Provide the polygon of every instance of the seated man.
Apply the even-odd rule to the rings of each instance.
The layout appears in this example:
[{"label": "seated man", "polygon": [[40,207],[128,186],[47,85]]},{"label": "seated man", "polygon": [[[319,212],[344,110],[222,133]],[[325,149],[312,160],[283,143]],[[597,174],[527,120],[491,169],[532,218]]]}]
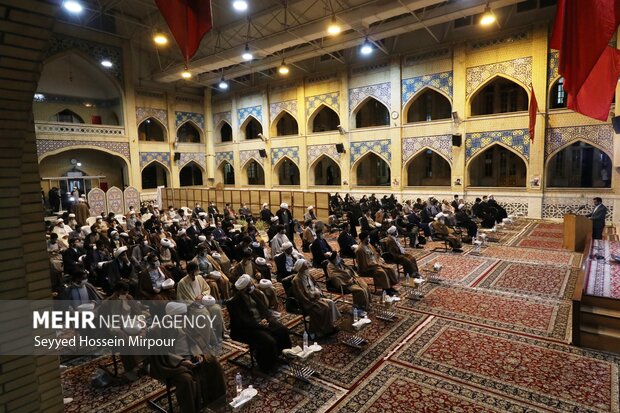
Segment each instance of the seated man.
[{"label": "seated man", "polygon": [[389,295],[393,295],[398,292],[392,287],[398,283],[398,276],[395,270],[384,262],[377,251],[370,243],[369,234],[364,231],[360,233],[361,244],[357,249],[356,254],[356,258],[359,269],[359,275],[372,277],[376,286],[384,290]]},{"label": "seated man", "polygon": [[412,255],[405,252],[405,250],[400,243],[398,239],[398,230],[395,226],[391,226],[388,230],[388,235],[386,239],[386,243],[387,251],[392,255],[394,262],[402,265],[405,273],[415,278],[419,278],[420,276],[416,259]]},{"label": "seated man", "polygon": [[267,298],[255,287],[251,277],[243,273],[234,284],[237,291],[234,297],[227,303],[230,319],[231,339],[252,344],[256,354],[256,360],[262,372],[269,372],[275,367],[278,357],[283,350],[292,346],[287,328],[274,318],[267,308]]},{"label": "seated man", "polygon": [[371,294],[370,289],[366,283],[362,280],[354,270],[354,269],[346,265],[338,253],[334,253],[330,258],[327,267],[327,273],[329,278],[337,289],[349,290],[352,294],[353,300],[353,304],[356,308],[361,309],[366,311],[369,310],[371,301]]},{"label": "seated man", "polygon": [[293,268],[296,261],[300,256],[293,248],[292,243],[288,242],[282,246],[284,250],[281,254],[276,255],[274,258],[275,264],[276,262],[277,279],[280,283],[285,278],[293,274]]},{"label": "seated man", "polygon": [[72,308],[76,310],[79,305],[91,303],[96,303],[100,302],[102,298],[93,285],[88,282],[86,272],[82,270],[77,270],[70,274],[71,282],[64,291],[61,299]]},{"label": "seated man", "polygon": [[229,280],[223,275],[220,277],[215,277],[211,276],[212,272],[217,271],[221,272],[221,268],[212,256],[208,254],[208,250],[204,245],[200,244],[197,248],[197,256],[189,263],[193,263],[198,267],[199,271],[205,278],[205,280],[209,285],[211,289],[211,295],[217,300],[226,299],[230,297],[230,289],[228,285]]},{"label": "seated man", "polygon": [[472,238],[477,236],[478,229],[477,225],[470,217],[464,203],[460,203],[458,206],[458,211],[455,215],[457,224],[460,227],[467,229],[468,236]]},{"label": "seated man", "polygon": [[303,259],[298,259],[295,264],[294,269],[297,273],[292,280],[292,292],[300,306],[310,317],[309,328],[309,333],[311,337],[323,337],[335,332],[335,323],[341,315],[334,301],[323,297],[322,292],[313,279],[309,271],[310,266],[307,261]]},{"label": "seated man", "polygon": [[69,241],[69,247],[62,252],[62,257],[65,274],[70,274],[84,269],[84,264],[80,261],[80,257],[86,254],[86,252],[83,248],[83,241],[79,238],[71,238]]},{"label": "seated man", "polygon": [[454,235],[452,230],[446,225],[442,222],[443,215],[442,213],[438,213],[431,225],[433,232],[433,237],[437,236],[438,239],[443,239],[447,240],[452,249],[453,252],[462,252],[461,245],[461,239]]},{"label": "seated man", "polygon": [[313,228],[313,224],[312,220],[307,220],[304,224],[304,229],[302,235],[302,252],[310,252],[310,245],[314,242],[316,238],[316,234]]},{"label": "seated man", "polygon": [[287,235],[286,227],[282,225],[278,225],[278,233],[272,238],[270,242],[271,250],[271,254],[274,256],[282,252],[282,245],[287,242],[293,242],[293,240],[289,239]]},{"label": "seated man", "polygon": [[130,279],[133,274],[133,269],[129,258],[127,254],[128,252],[128,247],[124,246],[117,249],[114,253],[114,259],[110,261],[100,263],[101,269],[101,273],[105,275],[106,282],[104,286],[107,293],[112,293],[112,290],[117,283],[122,280],[129,283]]},{"label": "seated man", "polygon": [[350,232],[351,227],[349,222],[345,222],[342,227],[342,230],[339,235],[337,239],[340,250],[340,255],[345,258],[355,258],[355,253],[352,247],[357,244],[355,239]]},{"label": "seated man", "polygon": [[166,288],[170,283],[173,287],[175,282],[168,282],[164,286],[164,282],[169,279],[172,281],[170,274],[161,266],[157,255],[153,253],[149,253],[147,257],[147,268],[141,272],[138,277],[138,287],[137,294],[138,298],[150,300],[171,300],[175,298],[175,290],[172,288]]},{"label": "seated man", "polygon": [[312,257],[313,255],[312,265],[315,267],[321,267],[321,263],[326,259],[332,254],[333,250],[329,244],[324,238],[322,230],[317,230],[317,236],[316,240],[312,243],[311,247]]}]

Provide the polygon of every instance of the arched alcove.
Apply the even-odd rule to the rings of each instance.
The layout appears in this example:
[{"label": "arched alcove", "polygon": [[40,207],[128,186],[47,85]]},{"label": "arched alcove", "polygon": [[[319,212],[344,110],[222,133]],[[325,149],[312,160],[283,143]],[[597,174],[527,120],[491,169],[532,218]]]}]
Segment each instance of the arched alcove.
[{"label": "arched alcove", "polygon": [[142,189],[153,189],[159,186],[168,186],[168,173],[167,168],[158,162],[154,161],[142,169],[141,177],[142,181]]},{"label": "arched alcove", "polygon": [[261,123],[254,117],[250,116],[244,123],[241,128],[242,132],[246,140],[255,139],[259,139],[258,135],[263,133],[263,129]]},{"label": "arched alcove", "polygon": [[548,161],[546,170],[547,174],[546,187],[571,188],[611,188],[612,162],[609,156],[602,150],[594,146],[582,141],[576,141],[555,153]]},{"label": "arched alcove", "polygon": [[166,135],[164,126],[156,118],[150,117],[141,122],[138,127],[138,133],[139,141],[163,142],[166,141]]},{"label": "arched alcove", "polygon": [[407,112],[407,123],[418,122],[424,122],[451,118],[452,108],[449,99],[441,93],[431,88],[425,88],[417,94],[409,105]]},{"label": "arched alcove", "polygon": [[406,166],[407,176],[407,186],[451,186],[451,167],[448,161],[436,152],[430,149],[427,149],[420,152],[411,159],[409,161]]},{"label": "arched alcove", "polygon": [[230,124],[226,122],[222,122],[219,129],[220,138],[221,142],[231,142],[232,140],[232,128]]},{"label": "arched alcove", "polygon": [[177,131],[177,142],[182,143],[201,143],[201,133],[199,129],[191,122],[187,121],[180,126]]},{"label": "arched alcove", "polygon": [[391,178],[391,173],[390,168],[387,162],[379,156],[372,152],[368,152],[356,163],[354,172],[357,186],[390,186]]},{"label": "arched alcove", "polygon": [[358,106],[354,113],[355,117],[355,127],[360,128],[382,126],[389,126],[390,122],[390,117],[388,109],[383,103],[374,98],[370,97]]},{"label": "arched alcove", "polygon": [[73,123],[85,123],[82,117],[76,113],[68,109],[65,109],[53,115],[50,119],[50,121],[58,122]]},{"label": "arched alcove", "polygon": [[566,108],[567,104],[567,96],[564,89],[564,78],[560,76],[553,84],[550,90],[549,99],[549,108],[552,109]]},{"label": "arched alcove", "polygon": [[189,186],[199,186],[203,185],[203,171],[201,167],[195,162],[191,161],[182,168],[179,173],[180,183],[180,187]]},{"label": "arched alcove", "polygon": [[469,163],[468,169],[469,173],[469,186],[474,187],[525,187],[527,168],[525,161],[516,153],[499,144],[493,144],[476,155]]},{"label": "arched alcove", "polygon": [[286,157],[285,157],[279,161],[275,168],[276,174],[278,178],[278,185],[295,186],[300,186],[300,174],[299,169],[293,161]]},{"label": "arched alcove", "polygon": [[235,185],[235,179],[234,168],[228,161],[223,161],[219,166],[216,173],[216,183],[221,183],[225,185]]},{"label": "arched alcove", "polygon": [[471,103],[470,116],[486,115],[524,111],[528,111],[528,93],[522,86],[511,80],[500,76],[496,76],[477,91],[470,100]]},{"label": "arched alcove", "polygon": [[313,165],[309,178],[314,180],[309,184],[320,186],[341,186],[341,170],[339,165],[330,157],[326,155],[321,155]]},{"label": "arched alcove", "polygon": [[332,109],[322,104],[313,115],[310,119],[310,129],[313,133],[337,130],[340,124],[340,120],[338,114]]},{"label": "arched alcove", "polygon": [[286,136],[297,135],[299,134],[299,130],[297,121],[291,114],[286,111],[282,111],[276,118],[274,121],[275,125],[275,136]]},{"label": "arched alcove", "polygon": [[253,159],[250,159],[246,164],[244,168],[247,185],[260,185],[265,186],[265,177],[264,170],[260,163]]}]

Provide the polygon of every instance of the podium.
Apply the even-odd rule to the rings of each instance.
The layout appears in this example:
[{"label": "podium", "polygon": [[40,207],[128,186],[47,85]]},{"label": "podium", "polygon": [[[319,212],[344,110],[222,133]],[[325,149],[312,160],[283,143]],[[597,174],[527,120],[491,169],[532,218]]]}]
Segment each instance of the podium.
[{"label": "podium", "polygon": [[592,234],[592,222],[588,217],[572,214],[564,214],[564,231],[563,248],[577,252],[583,252],[587,236]]}]

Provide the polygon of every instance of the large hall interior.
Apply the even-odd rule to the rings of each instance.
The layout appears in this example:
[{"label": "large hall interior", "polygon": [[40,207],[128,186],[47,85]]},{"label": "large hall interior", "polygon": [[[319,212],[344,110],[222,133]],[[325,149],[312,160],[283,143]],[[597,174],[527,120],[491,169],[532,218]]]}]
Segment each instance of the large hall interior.
[{"label": "large hall interior", "polygon": [[[0,0],[0,375],[0,412],[142,412],[620,412],[620,142],[620,120],[614,104],[620,96],[619,4],[617,0],[15,0]],[[75,315],[115,313],[146,320],[145,326],[101,329],[96,337],[129,341],[173,334],[177,341],[168,352],[101,343],[32,352],[33,322],[7,310],[13,302]],[[208,317],[212,323],[200,328],[155,328],[159,316]],[[66,325],[48,333],[50,338],[77,339],[96,332]]]}]

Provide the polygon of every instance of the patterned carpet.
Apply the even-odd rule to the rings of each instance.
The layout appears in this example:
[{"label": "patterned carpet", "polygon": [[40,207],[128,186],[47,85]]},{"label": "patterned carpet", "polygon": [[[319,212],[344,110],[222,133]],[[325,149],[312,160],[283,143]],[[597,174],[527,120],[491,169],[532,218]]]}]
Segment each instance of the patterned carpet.
[{"label": "patterned carpet", "polygon": [[591,259],[587,275],[586,290],[587,294],[593,296],[620,299],[620,263],[611,258],[611,256],[620,256],[620,242],[616,241],[603,241],[600,245],[600,250],[595,247],[595,252],[605,258],[599,259]]},{"label": "patterned carpet", "polygon": [[497,263],[497,260],[472,256],[451,254],[433,253],[418,261],[419,268],[424,272],[425,269],[431,269],[436,262],[443,266],[441,273],[442,278],[461,285],[471,285]]},{"label": "patterned carpet", "polygon": [[496,246],[492,245],[482,250],[483,257],[489,257],[501,260],[537,264],[564,266],[569,266],[578,265],[580,254],[564,250],[558,251],[551,251],[528,248],[521,248],[505,246]]}]

